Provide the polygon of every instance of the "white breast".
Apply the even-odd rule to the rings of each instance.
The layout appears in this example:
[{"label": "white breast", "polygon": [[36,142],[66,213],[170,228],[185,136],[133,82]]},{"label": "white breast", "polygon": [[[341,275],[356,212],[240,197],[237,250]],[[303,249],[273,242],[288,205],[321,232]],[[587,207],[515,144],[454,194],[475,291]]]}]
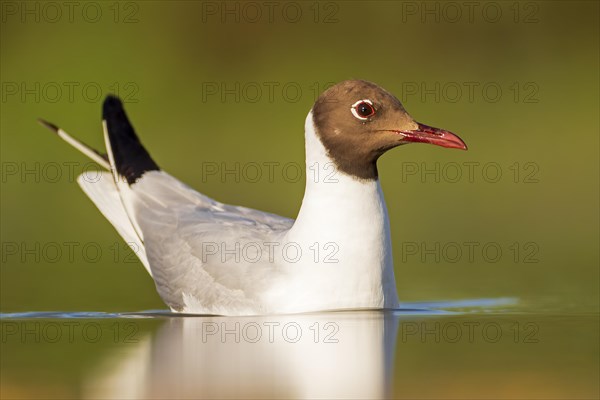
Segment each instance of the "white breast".
[{"label": "white breast", "polygon": [[293,226],[283,239],[283,243],[292,243],[308,253],[301,260],[288,267],[293,277],[290,290],[296,300],[289,301],[290,311],[295,311],[296,306],[306,308],[312,304],[315,309],[396,307],[398,303],[394,277],[388,214],[379,181],[361,181],[338,170],[315,131],[311,112],[307,117],[305,125],[306,147],[306,190],[299,214]]}]

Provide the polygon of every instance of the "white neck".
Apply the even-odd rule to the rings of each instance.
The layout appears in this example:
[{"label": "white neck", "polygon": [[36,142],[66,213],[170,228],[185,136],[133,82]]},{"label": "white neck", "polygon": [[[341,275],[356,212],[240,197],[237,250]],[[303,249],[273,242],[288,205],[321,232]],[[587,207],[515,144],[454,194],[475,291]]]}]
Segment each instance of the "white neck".
[{"label": "white neck", "polygon": [[396,287],[394,277],[388,215],[382,191],[378,180],[361,180],[338,170],[315,131],[311,110],[306,119],[305,126],[306,160],[306,188],[301,208],[295,224],[288,234],[288,239],[296,242],[311,243],[318,242],[321,247],[332,242],[340,249],[335,258],[339,260],[339,266],[344,270],[340,273],[357,282],[349,282],[349,286],[360,286],[360,293],[356,293],[359,299],[364,293],[371,293],[362,302],[375,307],[397,307]]}]

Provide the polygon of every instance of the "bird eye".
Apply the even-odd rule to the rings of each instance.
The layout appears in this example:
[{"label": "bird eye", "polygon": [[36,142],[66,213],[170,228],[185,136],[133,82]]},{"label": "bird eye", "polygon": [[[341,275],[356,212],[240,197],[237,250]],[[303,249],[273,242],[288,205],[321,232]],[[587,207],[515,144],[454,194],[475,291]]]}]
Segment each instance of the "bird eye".
[{"label": "bird eye", "polygon": [[371,117],[375,114],[375,109],[371,101],[367,99],[363,99],[365,100],[360,100],[353,104],[351,108],[351,111],[354,116],[360,120],[366,120]]}]

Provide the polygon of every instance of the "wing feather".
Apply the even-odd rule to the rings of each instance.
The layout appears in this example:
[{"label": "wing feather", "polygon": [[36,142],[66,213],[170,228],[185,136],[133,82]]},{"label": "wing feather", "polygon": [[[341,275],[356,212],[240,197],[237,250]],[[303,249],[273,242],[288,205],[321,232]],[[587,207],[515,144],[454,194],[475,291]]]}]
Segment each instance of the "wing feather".
[{"label": "wing feather", "polygon": [[[267,295],[280,273],[268,259],[267,249],[253,246],[245,259],[243,250],[249,244],[275,241],[292,226],[294,220],[248,208],[222,204],[198,192],[162,171],[150,171],[130,187],[135,195],[132,204],[135,219],[143,233],[151,270],[161,297],[175,311],[216,314],[231,313],[236,310],[240,313],[263,313],[261,297]],[[263,260],[255,263],[248,262],[248,258]]]}]

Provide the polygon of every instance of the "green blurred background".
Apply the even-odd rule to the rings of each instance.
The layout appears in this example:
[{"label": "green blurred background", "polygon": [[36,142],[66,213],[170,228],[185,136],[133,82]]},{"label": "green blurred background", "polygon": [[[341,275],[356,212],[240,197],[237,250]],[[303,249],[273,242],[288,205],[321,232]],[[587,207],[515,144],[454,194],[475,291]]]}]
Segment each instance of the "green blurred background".
[{"label": "green blurred background", "polygon": [[[73,9],[41,2],[3,2],[1,40],[2,108],[1,112],[2,222],[1,311],[6,312],[29,310],[90,310],[117,311],[164,308],[149,277],[138,262],[128,262],[123,242],[69,176],[72,161],[75,174],[91,167],[87,159],[35,123],[42,116],[95,147],[102,148],[100,111],[103,95],[118,91],[145,145],[163,168],[200,191],[226,203],[241,204],[294,218],[302,200],[304,180],[288,179],[281,168],[288,163],[303,165],[303,122],[318,93],[330,83],[357,77],[376,82],[399,96],[416,120],[457,132],[469,145],[468,153],[415,144],[392,151],[380,160],[380,174],[390,213],[397,283],[402,301],[486,297],[517,297],[528,307],[568,307],[598,311],[598,148],[598,2],[477,3],[472,10],[436,2],[311,2],[275,3],[272,16],[264,3],[151,2],[83,3]],[[255,183],[244,179],[243,166],[253,163],[279,162],[272,181],[265,174]],[[231,168],[240,163],[241,179],[203,174],[206,165]],[[441,174],[438,183],[431,173],[421,179],[421,172],[437,165]],[[466,242],[478,242],[472,261],[468,258]],[[440,245],[439,262],[425,250]],[[487,260],[481,252],[485,243],[492,243]],[[470,183],[468,163],[475,163]],[[503,253],[496,262],[494,252],[499,247]],[[503,174],[497,182],[490,182],[498,171]],[[464,253],[457,259],[455,242]],[[69,258],[69,243],[75,243]]]},{"label": "green blurred background", "polygon": [[[1,224],[0,311],[4,313],[54,310],[119,312],[165,308],[146,272],[72,178],[90,166],[88,160],[36,123],[36,117],[47,118],[94,147],[103,148],[100,119],[102,97],[113,91],[121,95],[139,136],[161,167],[200,191],[219,200],[295,217],[302,199],[305,178],[291,180],[282,167],[304,165],[303,122],[318,93],[331,83],[353,78],[372,80],[397,95],[416,120],[458,133],[470,147],[468,153],[420,145],[404,146],[385,155],[378,164],[390,215],[399,297],[404,301],[513,297],[519,300],[512,313],[552,315],[540,322],[544,346],[477,348],[462,348],[426,346],[424,355],[416,346],[402,345],[396,394],[412,397],[431,385],[430,396],[439,397],[446,388],[463,398],[467,386],[476,399],[496,388],[495,397],[597,397],[599,280],[599,2],[475,2],[472,11],[464,3],[371,1],[274,3],[272,15],[265,3],[169,1],[77,3],[71,14],[65,3],[3,1],[0,37],[1,65]],[[2,368],[5,394],[80,396],[80,375],[112,346],[33,346],[17,343],[3,348]],[[271,181],[265,167],[259,180],[244,179],[243,166],[279,162]],[[242,176],[238,183],[233,176],[206,175],[206,167],[235,168],[237,162]],[[158,322],[142,322],[142,331],[155,332]],[[45,380],[45,385],[28,387],[31,380]],[[482,368],[488,358],[501,361]],[[474,372],[480,383],[469,387]],[[502,376],[514,386],[502,387]],[[474,241],[473,258],[466,253]],[[564,322],[565,313],[576,319]],[[457,367],[456,376],[446,375]]]}]

